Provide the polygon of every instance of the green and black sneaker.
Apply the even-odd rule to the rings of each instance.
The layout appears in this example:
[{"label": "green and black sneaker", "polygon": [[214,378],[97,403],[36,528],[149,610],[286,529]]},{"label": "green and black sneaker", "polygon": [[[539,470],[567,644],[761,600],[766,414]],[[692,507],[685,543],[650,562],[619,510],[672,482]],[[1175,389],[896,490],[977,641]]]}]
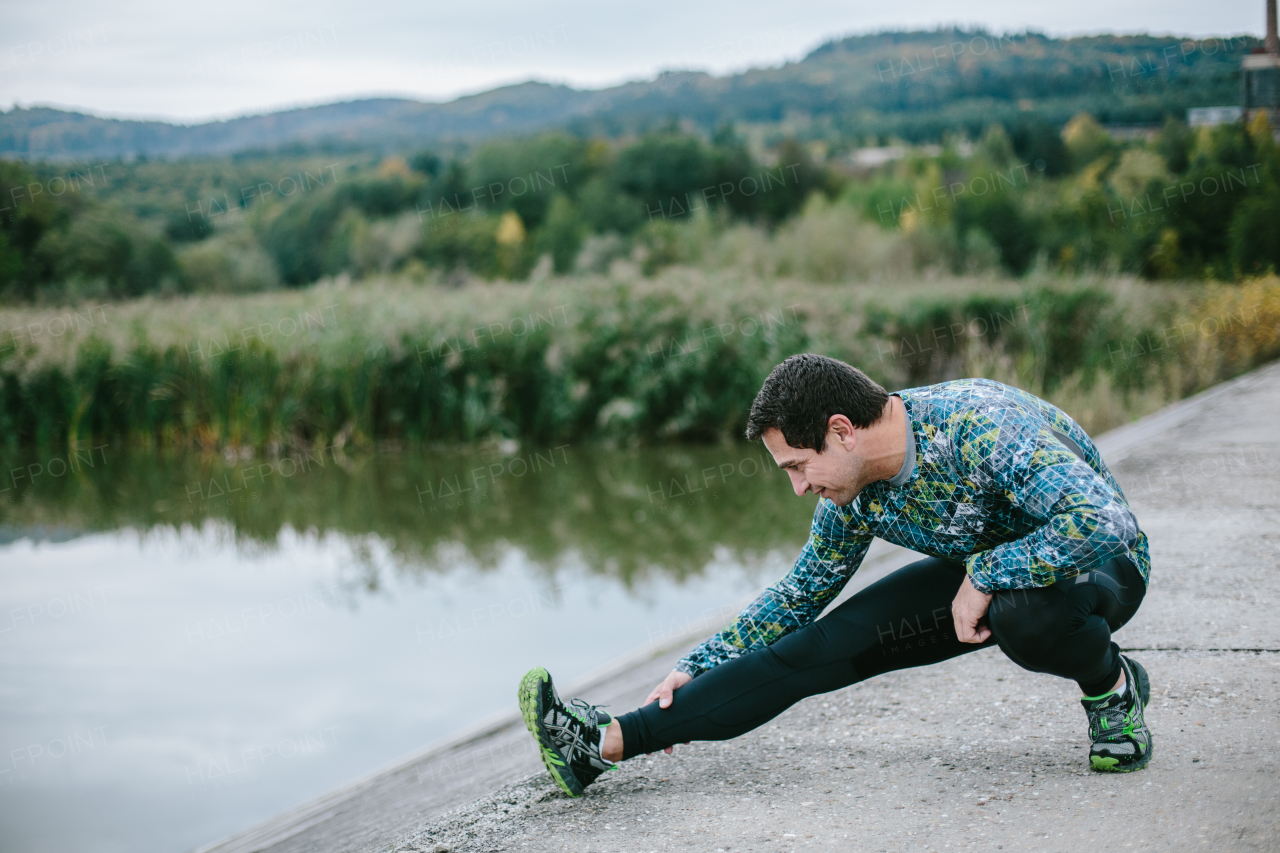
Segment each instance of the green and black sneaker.
[{"label": "green and black sneaker", "polygon": [[1144,712],[1149,701],[1150,687],[1148,675],[1142,666],[1128,657],[1120,655],[1127,683],[1124,693],[1111,692],[1097,697],[1085,697],[1081,700],[1088,716],[1090,737],[1093,742],[1090,752],[1090,761],[1093,770],[1107,772],[1127,772],[1142,769],[1150,762],[1152,751],[1152,735],[1144,720]]},{"label": "green and black sneaker", "polygon": [[612,720],[609,714],[576,698],[568,706],[562,702],[554,688],[551,677],[544,668],[536,667],[528,672],[521,681],[518,693],[520,710],[526,725],[537,741],[542,761],[557,784],[571,797],[580,797],[585,787],[590,784],[602,773],[617,766],[601,756],[605,730]]}]

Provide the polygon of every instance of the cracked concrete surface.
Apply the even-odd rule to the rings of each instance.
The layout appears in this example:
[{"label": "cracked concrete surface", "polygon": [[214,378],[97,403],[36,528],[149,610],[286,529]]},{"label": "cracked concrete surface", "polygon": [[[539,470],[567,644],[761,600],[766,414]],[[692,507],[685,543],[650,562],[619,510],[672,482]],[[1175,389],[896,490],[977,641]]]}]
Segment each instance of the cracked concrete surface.
[{"label": "cracked concrete surface", "polygon": [[[928,668],[893,673],[800,703],[767,726],[731,742],[701,743],[625,762],[574,800],[563,796],[540,768],[526,732],[514,721],[444,747],[214,848],[223,853],[252,850],[395,851],[840,851],[1053,850],[1280,850],[1280,615],[1280,366],[1273,366],[1099,441],[1152,542],[1153,577],[1144,607],[1116,639],[1147,667],[1152,679],[1153,762],[1138,774],[1104,775],[1088,771],[1085,720],[1074,684],[1021,670],[992,648]],[[691,642],[617,670],[579,695],[619,710],[636,706]],[[860,587],[892,567],[883,561],[857,577]]]}]

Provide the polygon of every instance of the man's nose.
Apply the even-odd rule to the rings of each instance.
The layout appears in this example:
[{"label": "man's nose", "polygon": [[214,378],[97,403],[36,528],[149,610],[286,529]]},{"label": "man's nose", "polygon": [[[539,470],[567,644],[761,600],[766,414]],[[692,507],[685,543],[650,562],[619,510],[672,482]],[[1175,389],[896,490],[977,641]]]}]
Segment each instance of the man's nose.
[{"label": "man's nose", "polygon": [[803,497],[808,491],[809,485],[803,476],[793,472],[788,472],[792,475],[790,478],[793,486],[793,490],[796,495]]}]

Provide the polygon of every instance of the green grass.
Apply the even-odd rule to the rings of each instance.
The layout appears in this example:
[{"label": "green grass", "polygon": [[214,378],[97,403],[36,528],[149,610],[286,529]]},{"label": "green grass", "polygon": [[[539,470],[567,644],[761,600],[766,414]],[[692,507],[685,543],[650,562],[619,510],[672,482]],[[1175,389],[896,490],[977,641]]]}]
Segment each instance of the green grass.
[{"label": "green grass", "polygon": [[501,437],[547,446],[567,441],[625,443],[725,440],[740,435],[753,394],[774,364],[794,352],[817,351],[848,360],[891,388],[978,375],[1011,382],[1056,402],[1096,433],[1279,355],[1280,282],[1273,278],[1241,286],[1153,285],[1121,277],[901,280],[862,285],[817,284],[675,268],[654,279],[633,277],[558,279],[536,284],[472,284],[460,289],[387,281],[364,283],[328,282],[303,290],[234,297],[204,297],[0,311],[0,432],[6,447],[64,447],[100,441],[148,446],[255,446],[269,451],[381,440],[459,444]]}]

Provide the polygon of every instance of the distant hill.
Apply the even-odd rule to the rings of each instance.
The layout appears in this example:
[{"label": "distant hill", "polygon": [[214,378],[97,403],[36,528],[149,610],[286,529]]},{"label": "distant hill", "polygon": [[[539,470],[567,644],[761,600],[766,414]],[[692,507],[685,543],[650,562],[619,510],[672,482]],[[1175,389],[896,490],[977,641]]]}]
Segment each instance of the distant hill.
[{"label": "distant hill", "polygon": [[1239,59],[1260,43],[1248,36],[1194,41],[1155,36],[1099,36],[1057,39],[1034,33],[1000,36],[982,31],[939,30],[854,36],[825,43],[797,62],[720,77],[698,72],[667,72],[653,79],[595,91],[529,81],[440,104],[389,98],[359,100],[188,126],[160,122],[111,119],[42,107],[0,111],[0,156],[47,160],[131,158],[140,155],[169,158],[223,155],[247,150],[326,145],[396,148],[443,142],[468,142],[553,128],[609,136],[635,132],[676,119],[707,130],[730,120],[766,134],[835,141],[895,136],[914,141],[932,140],[949,130],[979,131],[988,123],[1028,112],[1059,122],[1084,109],[1106,123],[1154,123],[1192,107],[1238,103]]}]

